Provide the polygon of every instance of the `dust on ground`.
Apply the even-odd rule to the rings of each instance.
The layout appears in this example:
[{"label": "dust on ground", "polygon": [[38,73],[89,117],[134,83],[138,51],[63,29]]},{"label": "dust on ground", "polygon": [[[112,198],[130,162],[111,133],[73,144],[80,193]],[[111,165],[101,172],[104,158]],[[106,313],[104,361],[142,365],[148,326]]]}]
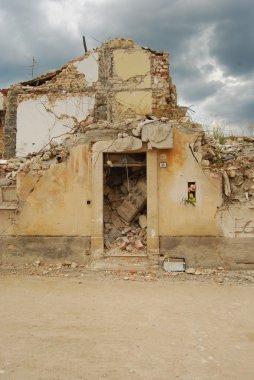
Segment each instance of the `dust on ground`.
[{"label": "dust on ground", "polygon": [[0,334],[1,338],[0,353],[0,379],[50,380],[103,379],[113,380],[138,379],[158,380],[179,379],[188,380],[237,379],[252,380],[254,371],[254,326],[253,322],[254,308],[253,300],[254,288],[252,283],[253,271],[241,272],[229,272],[216,268],[213,273],[172,275],[159,271],[135,272],[90,272],[79,266],[62,265],[57,271],[56,264],[33,263],[22,269],[10,263],[7,271],[7,264],[1,266],[0,287]]}]

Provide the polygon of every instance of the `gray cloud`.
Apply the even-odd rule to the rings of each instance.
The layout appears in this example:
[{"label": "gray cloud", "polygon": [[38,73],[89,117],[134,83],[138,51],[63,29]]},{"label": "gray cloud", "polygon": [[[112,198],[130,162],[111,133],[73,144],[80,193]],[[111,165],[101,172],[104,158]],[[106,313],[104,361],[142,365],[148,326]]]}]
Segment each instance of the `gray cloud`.
[{"label": "gray cloud", "polygon": [[206,102],[204,108],[208,112],[213,114],[217,113],[219,108],[220,118],[227,120],[230,124],[234,124],[240,126],[244,126],[246,120],[250,124],[254,119],[254,114],[253,110],[254,98],[253,86],[254,80],[254,74],[250,81],[246,83],[239,84],[232,87],[225,86],[219,90],[215,97]]},{"label": "gray cloud", "polygon": [[254,50],[254,5],[252,0],[242,0],[238,2],[230,0],[161,0],[154,1],[144,0],[31,0],[0,0],[1,61],[0,66],[0,86],[4,87],[21,80],[31,78],[31,65],[33,55],[37,61],[36,70],[37,74],[59,67],[67,61],[83,53],[81,35],[86,34],[89,49],[99,45],[95,39],[102,41],[118,36],[133,39],[136,43],[156,49],[169,51],[171,60],[171,72],[178,89],[179,99],[187,104],[191,104],[214,117],[235,124],[240,122],[249,123],[254,120],[252,88],[254,84],[253,70]]}]

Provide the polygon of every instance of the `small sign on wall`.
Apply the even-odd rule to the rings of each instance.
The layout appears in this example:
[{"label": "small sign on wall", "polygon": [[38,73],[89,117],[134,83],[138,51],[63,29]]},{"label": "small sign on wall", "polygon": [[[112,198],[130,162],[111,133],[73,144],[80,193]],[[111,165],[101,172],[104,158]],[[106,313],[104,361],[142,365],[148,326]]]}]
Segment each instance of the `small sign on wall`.
[{"label": "small sign on wall", "polygon": [[167,162],[160,162],[160,168],[166,168],[167,166]]}]

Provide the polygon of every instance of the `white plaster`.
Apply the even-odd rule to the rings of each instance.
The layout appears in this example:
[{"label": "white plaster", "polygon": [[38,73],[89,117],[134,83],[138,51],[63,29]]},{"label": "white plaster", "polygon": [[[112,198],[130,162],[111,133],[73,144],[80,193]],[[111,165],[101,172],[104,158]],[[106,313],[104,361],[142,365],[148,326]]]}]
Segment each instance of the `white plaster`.
[{"label": "white plaster", "polygon": [[16,151],[16,155],[20,157],[24,156],[31,152],[35,152],[47,145],[52,137],[56,137],[53,141],[61,142],[63,139],[63,134],[68,133],[75,123],[72,117],[76,118],[79,122],[83,120],[88,116],[90,111],[94,108],[95,98],[94,96],[89,97],[84,95],[80,96],[76,96],[59,99],[52,103],[50,103],[46,95],[36,99],[30,99],[22,102],[18,105],[17,114],[17,130]]},{"label": "white plaster", "polygon": [[98,80],[98,53],[91,53],[89,56],[84,58],[83,60],[75,62],[74,64],[79,72],[85,75],[85,78],[89,85],[91,85]]},{"label": "white plaster", "polygon": [[230,205],[227,209],[223,209],[218,211],[216,216],[221,236],[228,237],[236,237],[247,238],[254,237],[254,210],[244,205]]},{"label": "white plaster", "polygon": [[0,110],[3,110],[4,108],[4,96],[1,92],[0,94]]}]

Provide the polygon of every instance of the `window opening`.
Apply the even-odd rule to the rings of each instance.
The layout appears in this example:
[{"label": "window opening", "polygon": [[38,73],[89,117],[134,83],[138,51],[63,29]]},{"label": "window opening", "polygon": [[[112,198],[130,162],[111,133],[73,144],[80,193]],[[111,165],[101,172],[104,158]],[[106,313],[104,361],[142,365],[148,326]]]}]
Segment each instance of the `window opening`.
[{"label": "window opening", "polygon": [[188,182],[188,202],[193,204],[194,206],[196,203],[196,182]]}]

